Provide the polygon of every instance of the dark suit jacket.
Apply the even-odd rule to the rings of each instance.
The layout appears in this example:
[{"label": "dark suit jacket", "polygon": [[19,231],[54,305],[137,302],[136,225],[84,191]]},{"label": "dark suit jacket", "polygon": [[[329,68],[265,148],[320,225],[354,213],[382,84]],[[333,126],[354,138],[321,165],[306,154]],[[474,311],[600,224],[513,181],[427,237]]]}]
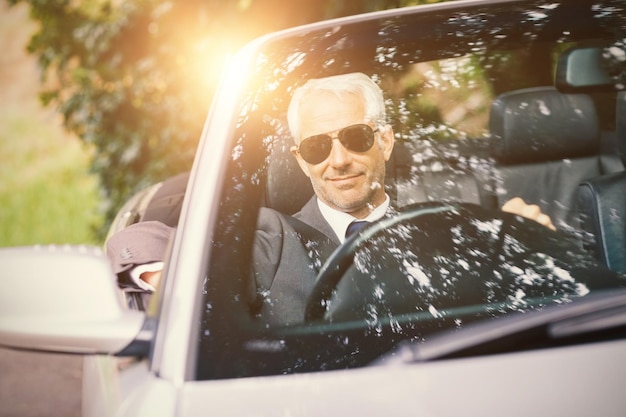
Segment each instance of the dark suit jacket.
[{"label": "dark suit jacket", "polygon": [[[328,223],[321,215],[315,196],[293,217],[312,227],[323,234],[321,239],[305,237],[294,228],[288,217],[272,209],[264,208],[260,211],[254,248],[253,268],[250,291],[252,299],[251,307],[253,315],[270,324],[284,324],[302,322],[306,301],[315,281],[316,274],[328,255],[328,247],[335,248],[341,244]],[[325,239],[327,243],[318,242]]]}]

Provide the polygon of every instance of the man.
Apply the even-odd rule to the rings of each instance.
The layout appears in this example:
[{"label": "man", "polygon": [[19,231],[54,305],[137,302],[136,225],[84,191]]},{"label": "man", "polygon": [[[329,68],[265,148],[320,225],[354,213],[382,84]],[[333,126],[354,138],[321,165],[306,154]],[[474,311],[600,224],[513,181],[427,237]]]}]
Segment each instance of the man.
[{"label": "man", "polygon": [[[357,221],[375,222],[389,211],[390,199],[384,188],[385,162],[389,160],[394,146],[393,128],[386,122],[384,99],[381,89],[365,74],[351,73],[326,78],[310,80],[295,92],[288,110],[288,122],[295,144],[291,149],[305,175],[309,177],[315,193],[312,199],[292,217],[322,234],[308,242],[303,242],[297,226],[288,217],[269,209],[261,209],[254,251],[253,277],[251,281],[252,312],[266,322],[286,324],[302,321],[307,298],[324,257],[322,246],[338,247],[344,240],[350,225]],[[549,217],[540,212],[538,206],[530,206],[517,197],[506,204],[503,209],[534,219],[548,227],[555,229]]]}]

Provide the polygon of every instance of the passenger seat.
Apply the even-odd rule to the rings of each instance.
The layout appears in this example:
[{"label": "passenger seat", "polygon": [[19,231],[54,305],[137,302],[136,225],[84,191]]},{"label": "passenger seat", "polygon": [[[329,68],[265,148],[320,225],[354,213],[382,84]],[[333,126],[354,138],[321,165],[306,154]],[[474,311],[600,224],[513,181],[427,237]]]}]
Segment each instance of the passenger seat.
[{"label": "passenger seat", "polygon": [[604,174],[601,159],[601,143],[598,119],[593,101],[589,96],[581,94],[562,94],[553,87],[537,87],[508,92],[496,98],[492,105],[490,116],[490,128],[494,147],[496,194],[499,206],[517,195],[530,204],[537,204],[543,212],[549,215],[557,228],[572,231],[579,230],[578,214],[576,210],[576,194],[578,185],[585,180]]}]

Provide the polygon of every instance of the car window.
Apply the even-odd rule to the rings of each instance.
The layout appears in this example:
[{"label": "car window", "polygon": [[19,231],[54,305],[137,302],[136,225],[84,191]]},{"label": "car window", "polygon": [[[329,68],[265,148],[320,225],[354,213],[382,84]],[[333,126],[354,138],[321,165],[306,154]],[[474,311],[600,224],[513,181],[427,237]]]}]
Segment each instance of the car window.
[{"label": "car window", "polygon": [[[569,48],[588,43],[613,44],[624,40],[624,13],[617,2],[566,4],[532,2],[494,6],[469,5],[462,12],[437,9],[423,14],[389,13],[378,19],[357,19],[273,37],[252,53],[254,70],[244,79],[237,120],[233,121],[230,152],[203,293],[196,377],[206,379],[330,370],[364,366],[405,340],[426,340],[431,334],[480,320],[567,302],[599,290],[624,285],[618,276],[605,268],[585,248],[585,236],[579,229],[572,199],[578,179],[567,173],[573,164],[577,173],[597,167],[600,151],[590,154],[582,147],[568,157],[563,152],[575,145],[546,141],[521,146],[517,136],[512,156],[502,157],[502,139],[494,130],[494,102],[511,92],[530,91],[541,99],[519,99],[518,109],[534,105],[541,116],[555,115],[558,124],[566,127],[569,119],[557,112],[557,105],[543,97],[553,97],[554,76],[560,55]],[[395,214],[367,229],[366,238],[329,249],[324,239],[290,219],[313,194],[308,178],[302,173],[290,151],[293,142],[287,121],[287,110],[292,93],[308,79],[362,71],[384,90],[388,121],[393,127],[396,145],[387,168],[386,187]],[[302,253],[307,258],[302,269],[292,269],[285,302],[274,304],[273,286],[252,274],[260,224],[268,218],[293,236],[294,247],[284,248],[268,244],[262,252]],[[508,197],[525,193],[558,221],[557,232],[499,209]],[[601,131],[615,128],[602,122],[611,119],[613,94],[601,97],[607,108],[595,102],[592,135],[600,148]],[[287,320],[299,298],[315,297],[300,320]],[[323,274],[324,284],[302,283],[302,277],[322,273],[329,257],[334,264]],[[264,268],[272,273],[280,266],[273,263]],[[577,104],[572,111],[585,113]]]}]

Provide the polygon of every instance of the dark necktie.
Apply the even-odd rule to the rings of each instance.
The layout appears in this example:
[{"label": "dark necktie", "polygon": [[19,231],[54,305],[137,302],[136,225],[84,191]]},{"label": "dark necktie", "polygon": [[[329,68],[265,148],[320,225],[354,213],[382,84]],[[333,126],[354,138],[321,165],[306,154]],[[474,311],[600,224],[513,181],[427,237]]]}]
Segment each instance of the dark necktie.
[{"label": "dark necktie", "polygon": [[361,229],[369,224],[369,222],[365,221],[354,221],[349,224],[349,225],[346,231],[346,233],[345,237],[347,238],[359,231]]}]

